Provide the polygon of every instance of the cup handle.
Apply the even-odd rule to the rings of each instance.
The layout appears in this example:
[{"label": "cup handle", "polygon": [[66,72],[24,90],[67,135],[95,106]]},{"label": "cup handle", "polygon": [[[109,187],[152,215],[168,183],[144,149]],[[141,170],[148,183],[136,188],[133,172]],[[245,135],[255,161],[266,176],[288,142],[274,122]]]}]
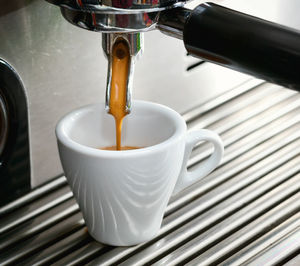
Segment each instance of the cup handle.
[{"label": "cup handle", "polygon": [[[221,160],[223,155],[224,151],[223,143],[219,135],[212,131],[204,129],[200,129],[193,131],[189,132],[186,137],[185,151],[181,170],[180,174],[174,189],[173,194],[175,194],[201,179],[206,176],[217,167]],[[190,171],[187,170],[187,163],[190,156],[193,148],[196,144],[201,141],[208,141],[212,143],[214,147],[214,150],[211,156],[197,166],[194,170]]]}]

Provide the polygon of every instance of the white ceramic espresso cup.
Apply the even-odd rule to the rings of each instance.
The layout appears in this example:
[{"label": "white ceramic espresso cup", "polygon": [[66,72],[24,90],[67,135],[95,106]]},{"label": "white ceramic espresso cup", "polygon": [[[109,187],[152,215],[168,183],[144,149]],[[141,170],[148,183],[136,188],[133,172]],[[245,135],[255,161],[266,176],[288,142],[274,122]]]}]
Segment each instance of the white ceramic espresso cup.
[{"label": "white ceramic espresso cup", "polygon": [[[56,128],[56,132],[60,157],[65,174],[81,210],[89,232],[97,241],[111,245],[124,246],[137,244],[152,239],[159,231],[166,206],[172,194],[183,189],[207,175],[218,165],[221,160],[223,152],[223,145],[219,136],[214,132],[207,130],[199,130],[188,133],[185,121],[178,113],[167,107],[153,103],[141,101],[134,101],[132,105],[132,113],[124,118],[122,137],[122,145],[145,147],[137,150],[116,151],[100,150],[96,148],[115,145],[115,127],[113,117],[105,112],[103,104],[90,105],[71,112],[60,120]],[[191,171],[187,171],[187,162],[193,147],[201,141],[207,141],[213,143],[214,151],[211,156]]]}]

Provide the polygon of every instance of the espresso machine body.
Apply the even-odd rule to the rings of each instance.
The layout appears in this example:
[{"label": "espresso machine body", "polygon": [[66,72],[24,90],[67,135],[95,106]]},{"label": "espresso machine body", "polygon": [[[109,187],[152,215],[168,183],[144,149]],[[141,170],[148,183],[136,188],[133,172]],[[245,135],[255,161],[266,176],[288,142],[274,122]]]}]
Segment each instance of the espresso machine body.
[{"label": "espresso machine body", "polygon": [[[203,3],[193,9],[183,7],[185,3],[180,0],[138,1],[113,1],[83,0],[79,1],[73,0],[47,0],[51,3],[59,6],[62,14],[69,22],[84,29],[103,33],[103,48],[110,55],[113,46],[118,38],[124,39],[128,44],[131,50],[141,49],[142,32],[157,29],[170,36],[183,40],[186,49],[189,54],[220,65],[293,89],[300,90],[300,78],[297,70],[300,66],[300,33],[293,29],[252,16],[212,3]],[[107,95],[110,91],[110,63],[113,59],[108,55],[109,66],[108,70]],[[131,80],[133,71],[129,71],[128,80]],[[134,59],[136,52],[130,56]],[[127,88],[128,96],[131,88]],[[111,40],[108,42],[104,39]],[[133,38],[127,36],[135,36]]]},{"label": "espresso machine body", "polygon": [[[105,101],[109,51],[103,51],[101,33],[89,31],[72,25],[63,18],[59,7],[40,0],[0,0],[0,236],[0,265],[105,265],[143,265],[147,264],[174,265],[225,264],[230,265],[253,264],[300,265],[299,250],[299,216],[300,118],[299,114],[300,96],[298,92],[187,55],[183,41],[164,35],[158,30],[144,32],[144,54],[136,61],[132,92],[132,98],[156,102],[169,106],[183,115],[188,129],[206,128],[219,133],[225,145],[225,154],[220,166],[206,178],[172,197],[169,202],[161,230],[153,240],[136,247],[115,248],[98,243],[90,236],[78,204],[74,198],[60,165],[54,131],[56,123],[63,115],[80,106]],[[220,5],[300,30],[299,0],[217,0]],[[188,164],[191,170],[200,166],[210,152],[211,146],[199,145],[193,150]],[[193,1],[184,7],[192,10],[204,1]],[[91,206],[97,212],[97,202]]]},{"label": "espresso machine body", "polygon": [[[66,22],[59,9],[45,1],[32,0],[28,1],[9,1],[0,0],[0,115],[0,153],[1,205],[26,192],[62,174],[61,166],[59,161],[54,131],[57,122],[64,114],[77,107],[96,102],[104,102],[107,76],[107,59],[102,50],[102,41],[101,34],[85,30]],[[133,98],[157,102],[167,105],[181,113],[247,81],[252,77],[188,56],[182,41],[167,36],[156,30],[144,33],[144,52],[141,59],[136,62],[133,90]],[[269,12],[257,1],[229,1],[216,1],[233,8],[291,26],[297,27],[299,22],[296,16],[287,15],[286,9],[293,10],[292,5],[287,5],[280,0],[271,3]]]},{"label": "espresso machine body", "polygon": [[[0,0],[0,104],[1,108],[0,115],[1,142],[0,156],[1,160],[0,167],[1,191],[0,206],[32,189],[39,186],[63,173],[59,160],[54,130],[57,122],[63,115],[77,107],[97,102],[105,102],[105,86],[107,74],[107,60],[103,52],[101,34],[84,30],[70,24],[62,17],[59,9],[45,1],[32,0],[28,1],[9,1]],[[181,41],[166,36],[157,31],[150,31],[145,37],[145,50],[141,60],[137,60],[134,79],[133,98],[147,100],[167,105],[181,113],[204,101],[210,99],[250,78],[245,75],[207,63],[196,68],[192,67],[200,61],[188,56]]]}]

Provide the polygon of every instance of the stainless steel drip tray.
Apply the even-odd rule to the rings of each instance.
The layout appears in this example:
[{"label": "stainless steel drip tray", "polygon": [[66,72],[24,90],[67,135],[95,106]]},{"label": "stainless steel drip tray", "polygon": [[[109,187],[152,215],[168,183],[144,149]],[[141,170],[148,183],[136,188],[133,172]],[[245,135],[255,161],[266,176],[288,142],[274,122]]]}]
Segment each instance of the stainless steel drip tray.
[{"label": "stainless steel drip tray", "polygon": [[[275,265],[282,264],[295,265],[300,263],[298,254],[300,247],[300,120],[300,94],[283,88],[256,80],[252,80],[184,114],[189,128],[207,128],[217,131],[225,142],[225,156],[220,166],[206,178],[173,197],[168,206],[159,235],[153,241],[132,247],[110,247],[94,241],[87,232],[82,216],[64,177],[60,177],[0,209],[0,264],[43,265],[80,265],[84,264],[97,265],[121,264],[126,265],[183,265],[219,265]],[[192,168],[208,155],[209,147],[199,145],[193,152],[189,164]]]}]

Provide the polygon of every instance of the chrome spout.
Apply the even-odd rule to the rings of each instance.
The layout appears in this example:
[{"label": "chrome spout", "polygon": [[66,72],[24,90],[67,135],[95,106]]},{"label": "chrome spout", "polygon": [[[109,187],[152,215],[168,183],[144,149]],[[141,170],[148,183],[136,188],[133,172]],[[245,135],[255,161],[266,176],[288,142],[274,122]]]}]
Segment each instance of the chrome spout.
[{"label": "chrome spout", "polygon": [[128,73],[126,89],[126,112],[130,114],[131,108],[131,104],[132,90],[134,70],[135,61],[141,56],[143,49],[143,33],[102,33],[102,45],[103,49],[108,61],[107,80],[106,87],[105,108],[108,113],[110,110],[110,103],[112,71],[112,62],[113,58],[112,55],[113,47],[116,41],[123,40],[127,42],[129,49],[129,53],[130,57]]}]

